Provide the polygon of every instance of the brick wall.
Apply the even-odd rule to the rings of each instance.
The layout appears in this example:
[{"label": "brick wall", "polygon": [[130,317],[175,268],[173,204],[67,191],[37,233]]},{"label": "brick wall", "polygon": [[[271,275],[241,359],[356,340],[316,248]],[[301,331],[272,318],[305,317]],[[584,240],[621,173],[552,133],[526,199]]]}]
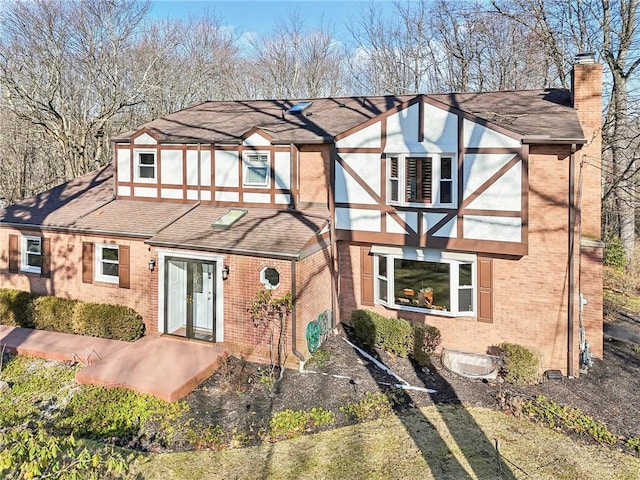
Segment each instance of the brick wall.
[{"label": "brick wall", "polygon": [[579,158],[581,162],[582,174],[581,229],[584,236],[593,239],[601,239],[601,181],[602,171],[601,160],[602,138],[602,98],[601,94],[603,73],[603,66],[599,64],[578,64],[574,66],[573,79],[573,91],[574,105],[581,123],[587,143],[579,150]]},{"label": "brick wall", "polygon": [[[51,275],[49,279],[36,274],[18,273],[8,274],[8,253],[4,248],[0,258],[0,286],[4,288],[12,288],[41,294],[101,303],[113,303],[131,307],[141,315],[149,328],[155,317],[155,312],[148,300],[157,281],[146,267],[150,257],[149,247],[139,240],[127,239],[113,239],[105,237],[49,232],[20,231],[3,228],[0,232],[0,245],[7,246],[9,234],[43,236],[51,240]],[[128,245],[130,249],[131,289],[119,288],[117,284],[97,282],[93,284],[82,283],[82,242],[105,243],[116,243],[120,245]]]},{"label": "brick wall", "polygon": [[[362,307],[360,296],[360,246],[341,242],[339,246],[340,284],[340,304],[342,319],[347,322],[354,308],[371,308],[386,315],[434,325],[441,330],[443,342],[441,346],[475,352],[484,352],[488,346],[505,341],[519,343],[534,349],[540,356],[542,369],[561,369],[566,375],[568,346],[567,327],[568,265],[568,183],[570,148],[559,147],[531,147],[529,159],[529,254],[520,258],[494,256],[493,261],[493,323],[478,322],[475,317],[446,317],[394,310],[380,306]],[[588,327],[594,340],[593,352],[600,357],[602,353],[597,341],[598,317],[597,312],[601,310],[601,298],[594,287],[589,293],[595,300],[584,308],[589,320]],[[598,271],[598,260],[595,256],[593,261],[583,264],[585,273]],[[574,366],[578,367],[578,327],[576,321],[574,343]],[[574,267],[577,275],[579,244],[576,237],[576,259]],[[578,306],[576,293],[574,306],[577,319]]]},{"label": "brick wall", "polygon": [[322,145],[314,145],[310,146],[302,146],[300,150],[299,159],[300,195],[300,204],[304,205],[308,203],[319,203],[328,206],[329,165],[330,151],[328,146]]},{"label": "brick wall", "polygon": [[328,310],[332,310],[332,297],[330,248],[326,248],[298,262],[296,275],[297,301],[297,350],[307,357],[309,353],[307,346],[306,329],[309,322],[316,319],[319,314]]}]

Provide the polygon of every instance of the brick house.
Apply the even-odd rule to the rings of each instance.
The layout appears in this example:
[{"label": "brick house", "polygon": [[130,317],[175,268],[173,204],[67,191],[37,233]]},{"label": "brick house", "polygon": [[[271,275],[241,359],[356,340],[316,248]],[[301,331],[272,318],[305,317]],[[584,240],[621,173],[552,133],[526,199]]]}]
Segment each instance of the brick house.
[{"label": "brick house", "polygon": [[129,305],[143,316],[148,334],[164,334],[220,343],[237,353],[265,358],[269,348],[248,319],[247,306],[261,286],[294,296],[294,311],[286,333],[293,362],[309,358],[305,329],[320,313],[330,311],[334,326],[347,321],[355,308],[370,308],[383,314],[438,326],[442,333],[443,346],[478,353],[501,341],[520,343],[538,351],[544,369],[560,369],[564,374],[577,375],[585,336],[595,357],[602,357],[602,245],[600,238],[601,65],[582,57],[575,65],[573,91],[555,89],[431,95],[327,98],[298,101],[273,100],[206,102],[163,117],[114,139],[114,164],[0,211],[0,285],[45,294]]}]

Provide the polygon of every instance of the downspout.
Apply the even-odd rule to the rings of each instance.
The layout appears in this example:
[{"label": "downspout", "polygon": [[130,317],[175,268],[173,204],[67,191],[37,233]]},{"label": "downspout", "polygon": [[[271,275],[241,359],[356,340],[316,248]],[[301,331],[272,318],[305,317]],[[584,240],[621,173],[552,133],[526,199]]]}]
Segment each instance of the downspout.
[{"label": "downspout", "polygon": [[297,325],[296,302],[297,283],[296,280],[296,260],[291,260],[291,267],[292,289],[292,310],[291,314],[292,320],[292,350],[294,354],[300,361],[299,367],[302,372],[304,367],[305,358],[303,354],[297,350]]},{"label": "downspout", "polygon": [[331,290],[332,292],[331,299],[333,315],[332,314],[331,328],[335,329],[339,319],[339,314],[337,308],[337,288],[336,275],[337,271],[335,265],[336,256],[335,247],[336,243],[335,240],[336,236],[335,229],[335,225],[331,218],[320,215],[313,214],[305,212],[301,212],[303,215],[314,218],[322,219],[327,221],[329,226],[330,244],[331,275]]},{"label": "downspout", "polygon": [[574,297],[575,283],[574,260],[575,228],[575,201],[574,197],[575,183],[574,175],[575,173],[575,153],[577,149],[577,145],[575,143],[571,145],[571,151],[569,165],[569,182],[568,189],[569,213],[568,220],[569,224],[568,233],[568,299],[567,314],[568,328],[567,332],[568,338],[568,352],[567,373],[568,377],[574,377],[574,347],[573,343],[574,331]]}]

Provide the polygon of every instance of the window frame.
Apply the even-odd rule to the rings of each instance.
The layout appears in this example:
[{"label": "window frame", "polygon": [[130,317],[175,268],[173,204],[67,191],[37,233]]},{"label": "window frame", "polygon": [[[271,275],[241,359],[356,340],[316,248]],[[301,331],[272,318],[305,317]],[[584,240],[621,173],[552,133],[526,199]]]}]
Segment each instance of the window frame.
[{"label": "window frame", "polygon": [[[257,151],[252,151],[243,153],[243,186],[247,187],[262,188],[268,188],[270,183],[271,170],[270,163],[270,156],[269,152]],[[248,173],[250,168],[265,168],[264,181],[259,183],[257,182],[250,182],[248,178]],[[251,162],[260,160],[264,156],[264,166],[252,165]]]},{"label": "window frame", "polygon": [[[261,270],[260,275],[260,281],[264,288],[268,290],[275,290],[281,283],[281,277],[282,275],[276,267],[272,266],[266,266]],[[278,276],[278,282],[274,285],[267,277],[267,270],[274,270]]]},{"label": "window frame", "polygon": [[[477,315],[478,307],[477,259],[475,255],[450,252],[416,249],[411,249],[415,252],[391,253],[374,253],[374,303],[396,310],[451,317],[472,317]],[[425,262],[449,264],[450,268],[449,274],[450,310],[443,310],[396,304],[395,301],[394,285],[395,281],[395,266],[393,262],[397,259]],[[470,311],[460,310],[459,302],[461,290],[471,290],[472,307]],[[460,285],[460,265],[471,265],[471,285]],[[386,301],[381,298],[378,279],[385,279],[387,287]],[[386,277],[380,276],[379,269],[380,259],[386,259]]]},{"label": "window frame", "polygon": [[[119,245],[117,244],[96,243],[94,247],[94,280],[97,282],[119,284],[120,274],[120,252]],[[102,273],[102,263],[116,264],[118,268],[118,275],[106,275]],[[118,252],[118,260],[115,261],[103,258],[103,249],[116,249]]]},{"label": "window frame", "polygon": [[[457,158],[456,154],[443,152],[439,153],[422,153],[386,153],[387,162],[386,173],[387,195],[386,202],[390,205],[414,207],[446,207],[457,208]],[[431,159],[431,202],[407,201],[408,186],[407,169],[407,159]],[[444,183],[450,183],[451,187],[451,203],[441,202]],[[442,178],[442,159],[450,159],[451,165],[450,178]],[[398,199],[392,199],[392,183],[397,180],[398,190]],[[397,176],[392,178],[392,162],[395,157],[397,160]],[[421,181],[417,178],[417,188],[421,191]]]},{"label": "window frame", "polygon": [[[38,236],[28,235],[21,235],[20,256],[20,271],[27,273],[42,274],[42,266],[43,256],[42,252],[43,242],[43,238]],[[38,241],[39,245],[39,252],[28,252],[28,241]],[[40,258],[40,266],[30,265],[28,259],[30,255],[38,255]]]},{"label": "window frame", "polygon": [[[156,183],[158,179],[158,157],[156,149],[135,149],[134,152],[135,161],[134,172],[134,178],[137,183]],[[143,167],[153,167],[153,177],[142,177],[140,174],[140,169]],[[153,165],[145,164],[141,164],[141,159],[142,155],[152,155],[154,160]]]}]

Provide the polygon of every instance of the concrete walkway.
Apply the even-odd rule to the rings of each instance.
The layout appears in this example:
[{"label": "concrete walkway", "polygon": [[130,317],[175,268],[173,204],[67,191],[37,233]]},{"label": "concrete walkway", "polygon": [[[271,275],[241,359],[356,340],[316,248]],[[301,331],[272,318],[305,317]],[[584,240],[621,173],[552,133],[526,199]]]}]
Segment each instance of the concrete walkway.
[{"label": "concrete walkway", "polygon": [[202,381],[210,376],[227,356],[227,351],[214,345],[166,337],[145,337],[135,342],[128,342],[14,327],[0,325],[0,345],[6,345],[7,350],[23,355],[62,361],[73,361],[81,363],[86,366],[76,373],[76,382],[83,384],[117,386],[130,389],[140,393],[147,393],[168,401],[174,401],[186,395]]}]

